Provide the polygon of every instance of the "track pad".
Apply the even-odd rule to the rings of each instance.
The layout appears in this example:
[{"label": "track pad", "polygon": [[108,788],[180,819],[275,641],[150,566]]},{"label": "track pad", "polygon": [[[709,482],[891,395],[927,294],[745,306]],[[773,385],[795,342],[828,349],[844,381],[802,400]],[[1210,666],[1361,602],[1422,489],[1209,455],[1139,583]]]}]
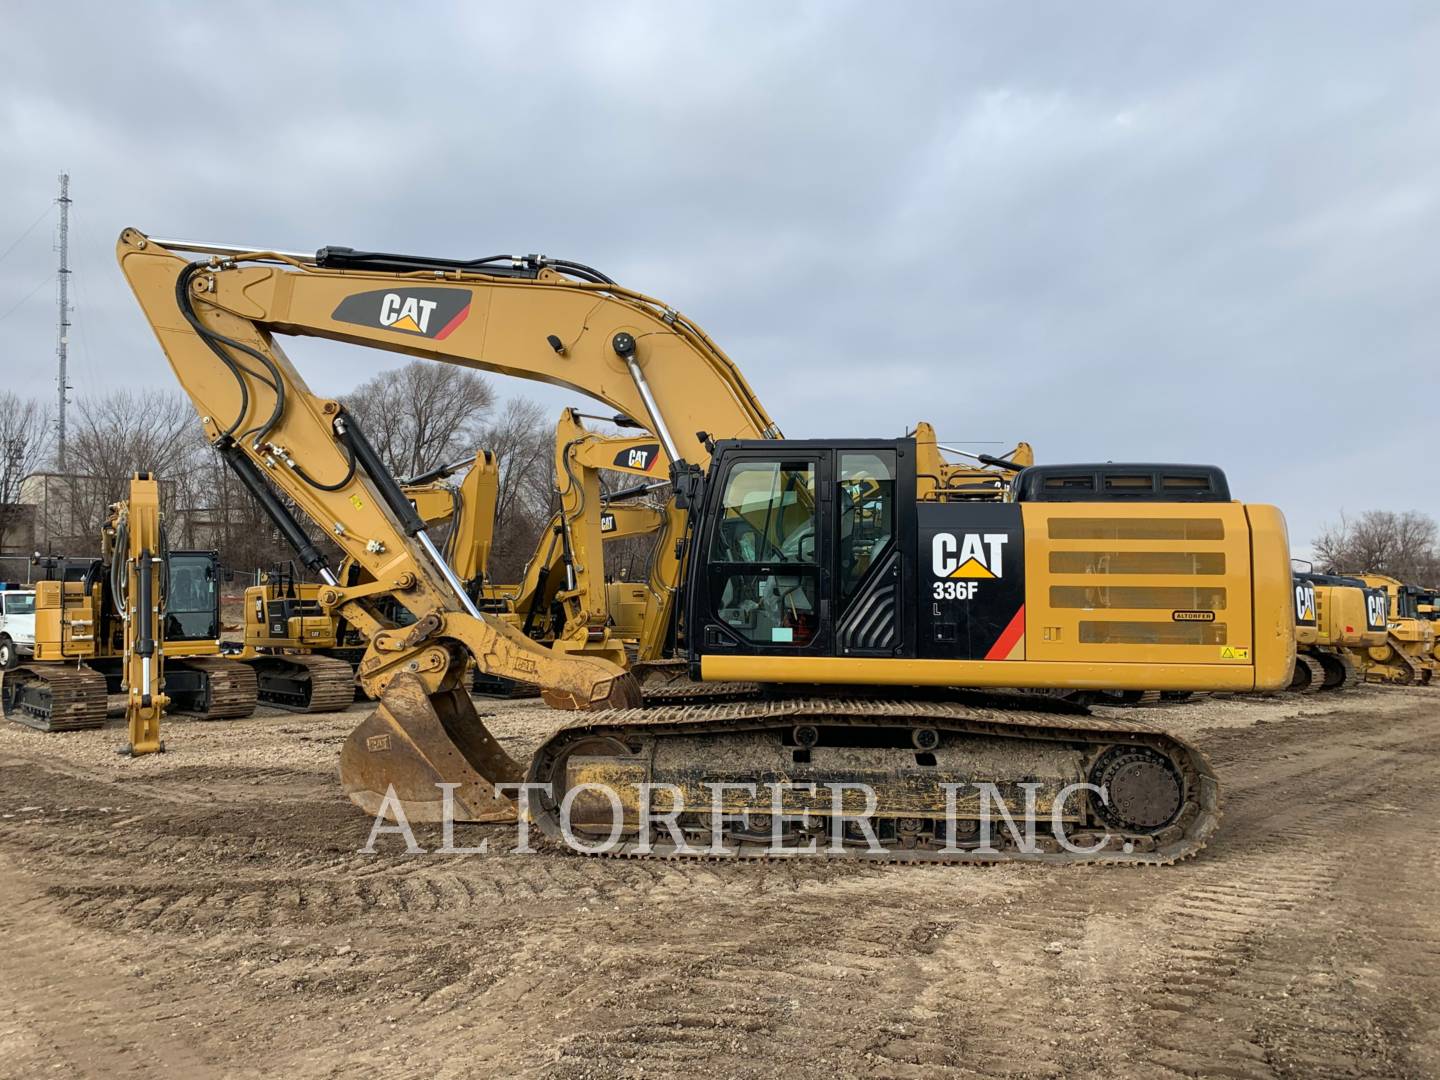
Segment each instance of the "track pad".
[{"label": "track pad", "polygon": [[495,791],[493,784],[521,781],[524,771],[502,748],[481,721],[468,696],[460,687],[430,695],[419,678],[406,672],[393,679],[373,713],[350,734],[340,754],[341,783],[349,797],[368,814],[377,814],[392,788],[410,822],[441,822],[444,792],[436,785],[454,782],[453,813],[456,821],[515,821],[515,804]]}]

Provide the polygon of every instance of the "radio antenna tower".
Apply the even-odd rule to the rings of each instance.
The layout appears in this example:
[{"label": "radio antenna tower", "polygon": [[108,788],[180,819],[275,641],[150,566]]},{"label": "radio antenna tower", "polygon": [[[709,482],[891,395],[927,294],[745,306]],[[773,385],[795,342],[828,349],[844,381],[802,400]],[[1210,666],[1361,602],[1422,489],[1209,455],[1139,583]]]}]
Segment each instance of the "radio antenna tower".
[{"label": "radio antenna tower", "polygon": [[59,175],[60,193],[57,201],[60,207],[59,227],[58,316],[57,352],[58,368],[57,462],[59,471],[63,473],[66,467],[66,410],[68,402],[67,357],[70,308],[68,302],[68,279],[71,272],[68,265],[68,216],[71,200],[68,194],[69,178],[68,172]]}]

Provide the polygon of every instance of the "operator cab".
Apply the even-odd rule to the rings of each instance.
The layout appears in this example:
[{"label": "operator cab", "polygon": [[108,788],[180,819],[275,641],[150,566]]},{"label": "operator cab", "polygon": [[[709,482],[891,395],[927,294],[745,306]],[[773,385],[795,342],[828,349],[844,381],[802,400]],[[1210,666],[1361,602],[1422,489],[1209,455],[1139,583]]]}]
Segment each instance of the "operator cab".
[{"label": "operator cab", "polygon": [[899,555],[916,542],[914,440],[834,442],[800,440],[719,442],[711,465],[695,539],[699,553],[692,565],[689,602],[692,648],[745,654],[893,656],[908,646],[900,599],[901,582],[911,573]]},{"label": "operator cab", "polygon": [[218,574],[218,553],[211,551],[171,551],[168,555],[168,580],[165,601],[164,639],[169,642],[218,640],[220,633],[220,604]]}]

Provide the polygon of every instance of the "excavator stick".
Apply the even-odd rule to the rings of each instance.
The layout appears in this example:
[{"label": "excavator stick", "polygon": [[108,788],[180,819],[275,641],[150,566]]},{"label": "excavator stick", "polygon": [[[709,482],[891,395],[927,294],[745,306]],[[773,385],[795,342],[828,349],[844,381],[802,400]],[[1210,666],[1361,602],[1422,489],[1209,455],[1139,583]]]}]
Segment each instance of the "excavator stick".
[{"label": "excavator stick", "polygon": [[397,801],[410,822],[441,822],[445,812],[445,785],[452,785],[452,820],[481,822],[512,821],[517,817],[514,804],[496,791],[494,784],[520,782],[524,772],[485,727],[464,690],[458,686],[430,694],[419,677],[405,672],[392,679],[373,713],[352,732],[341,751],[340,778],[347,795],[368,814],[378,814],[384,806],[391,818]]}]

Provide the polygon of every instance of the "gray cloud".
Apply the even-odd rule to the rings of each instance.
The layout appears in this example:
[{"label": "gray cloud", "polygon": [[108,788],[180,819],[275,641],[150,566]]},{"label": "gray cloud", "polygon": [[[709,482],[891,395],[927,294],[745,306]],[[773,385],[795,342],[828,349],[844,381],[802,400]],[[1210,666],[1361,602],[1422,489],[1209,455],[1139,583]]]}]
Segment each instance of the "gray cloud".
[{"label": "gray cloud", "polygon": [[[789,435],[895,434],[926,417],[952,440],[1033,440],[1043,460],[1139,457],[1221,463],[1241,497],[1283,505],[1298,548],[1341,508],[1436,508],[1434,415],[1439,397],[1435,252],[1440,249],[1439,20],[1424,5],[857,5],[249,5],[192,12],[169,5],[11,5],[0,42],[0,245],[8,244],[47,205],[62,167],[74,176],[77,324],[72,352],[77,392],[137,382],[165,386],[170,377],[112,262],[119,228],[294,248],[335,244],[450,255],[536,250],[583,260],[686,311],[727,347]],[[46,286],[0,324],[2,384],[36,395],[53,394],[53,290]],[[336,392],[395,361],[379,354],[302,341],[290,349],[319,391]],[[44,278],[53,260],[47,224],[0,262],[0,314]],[[560,404],[572,396],[507,382],[500,388]]]}]

